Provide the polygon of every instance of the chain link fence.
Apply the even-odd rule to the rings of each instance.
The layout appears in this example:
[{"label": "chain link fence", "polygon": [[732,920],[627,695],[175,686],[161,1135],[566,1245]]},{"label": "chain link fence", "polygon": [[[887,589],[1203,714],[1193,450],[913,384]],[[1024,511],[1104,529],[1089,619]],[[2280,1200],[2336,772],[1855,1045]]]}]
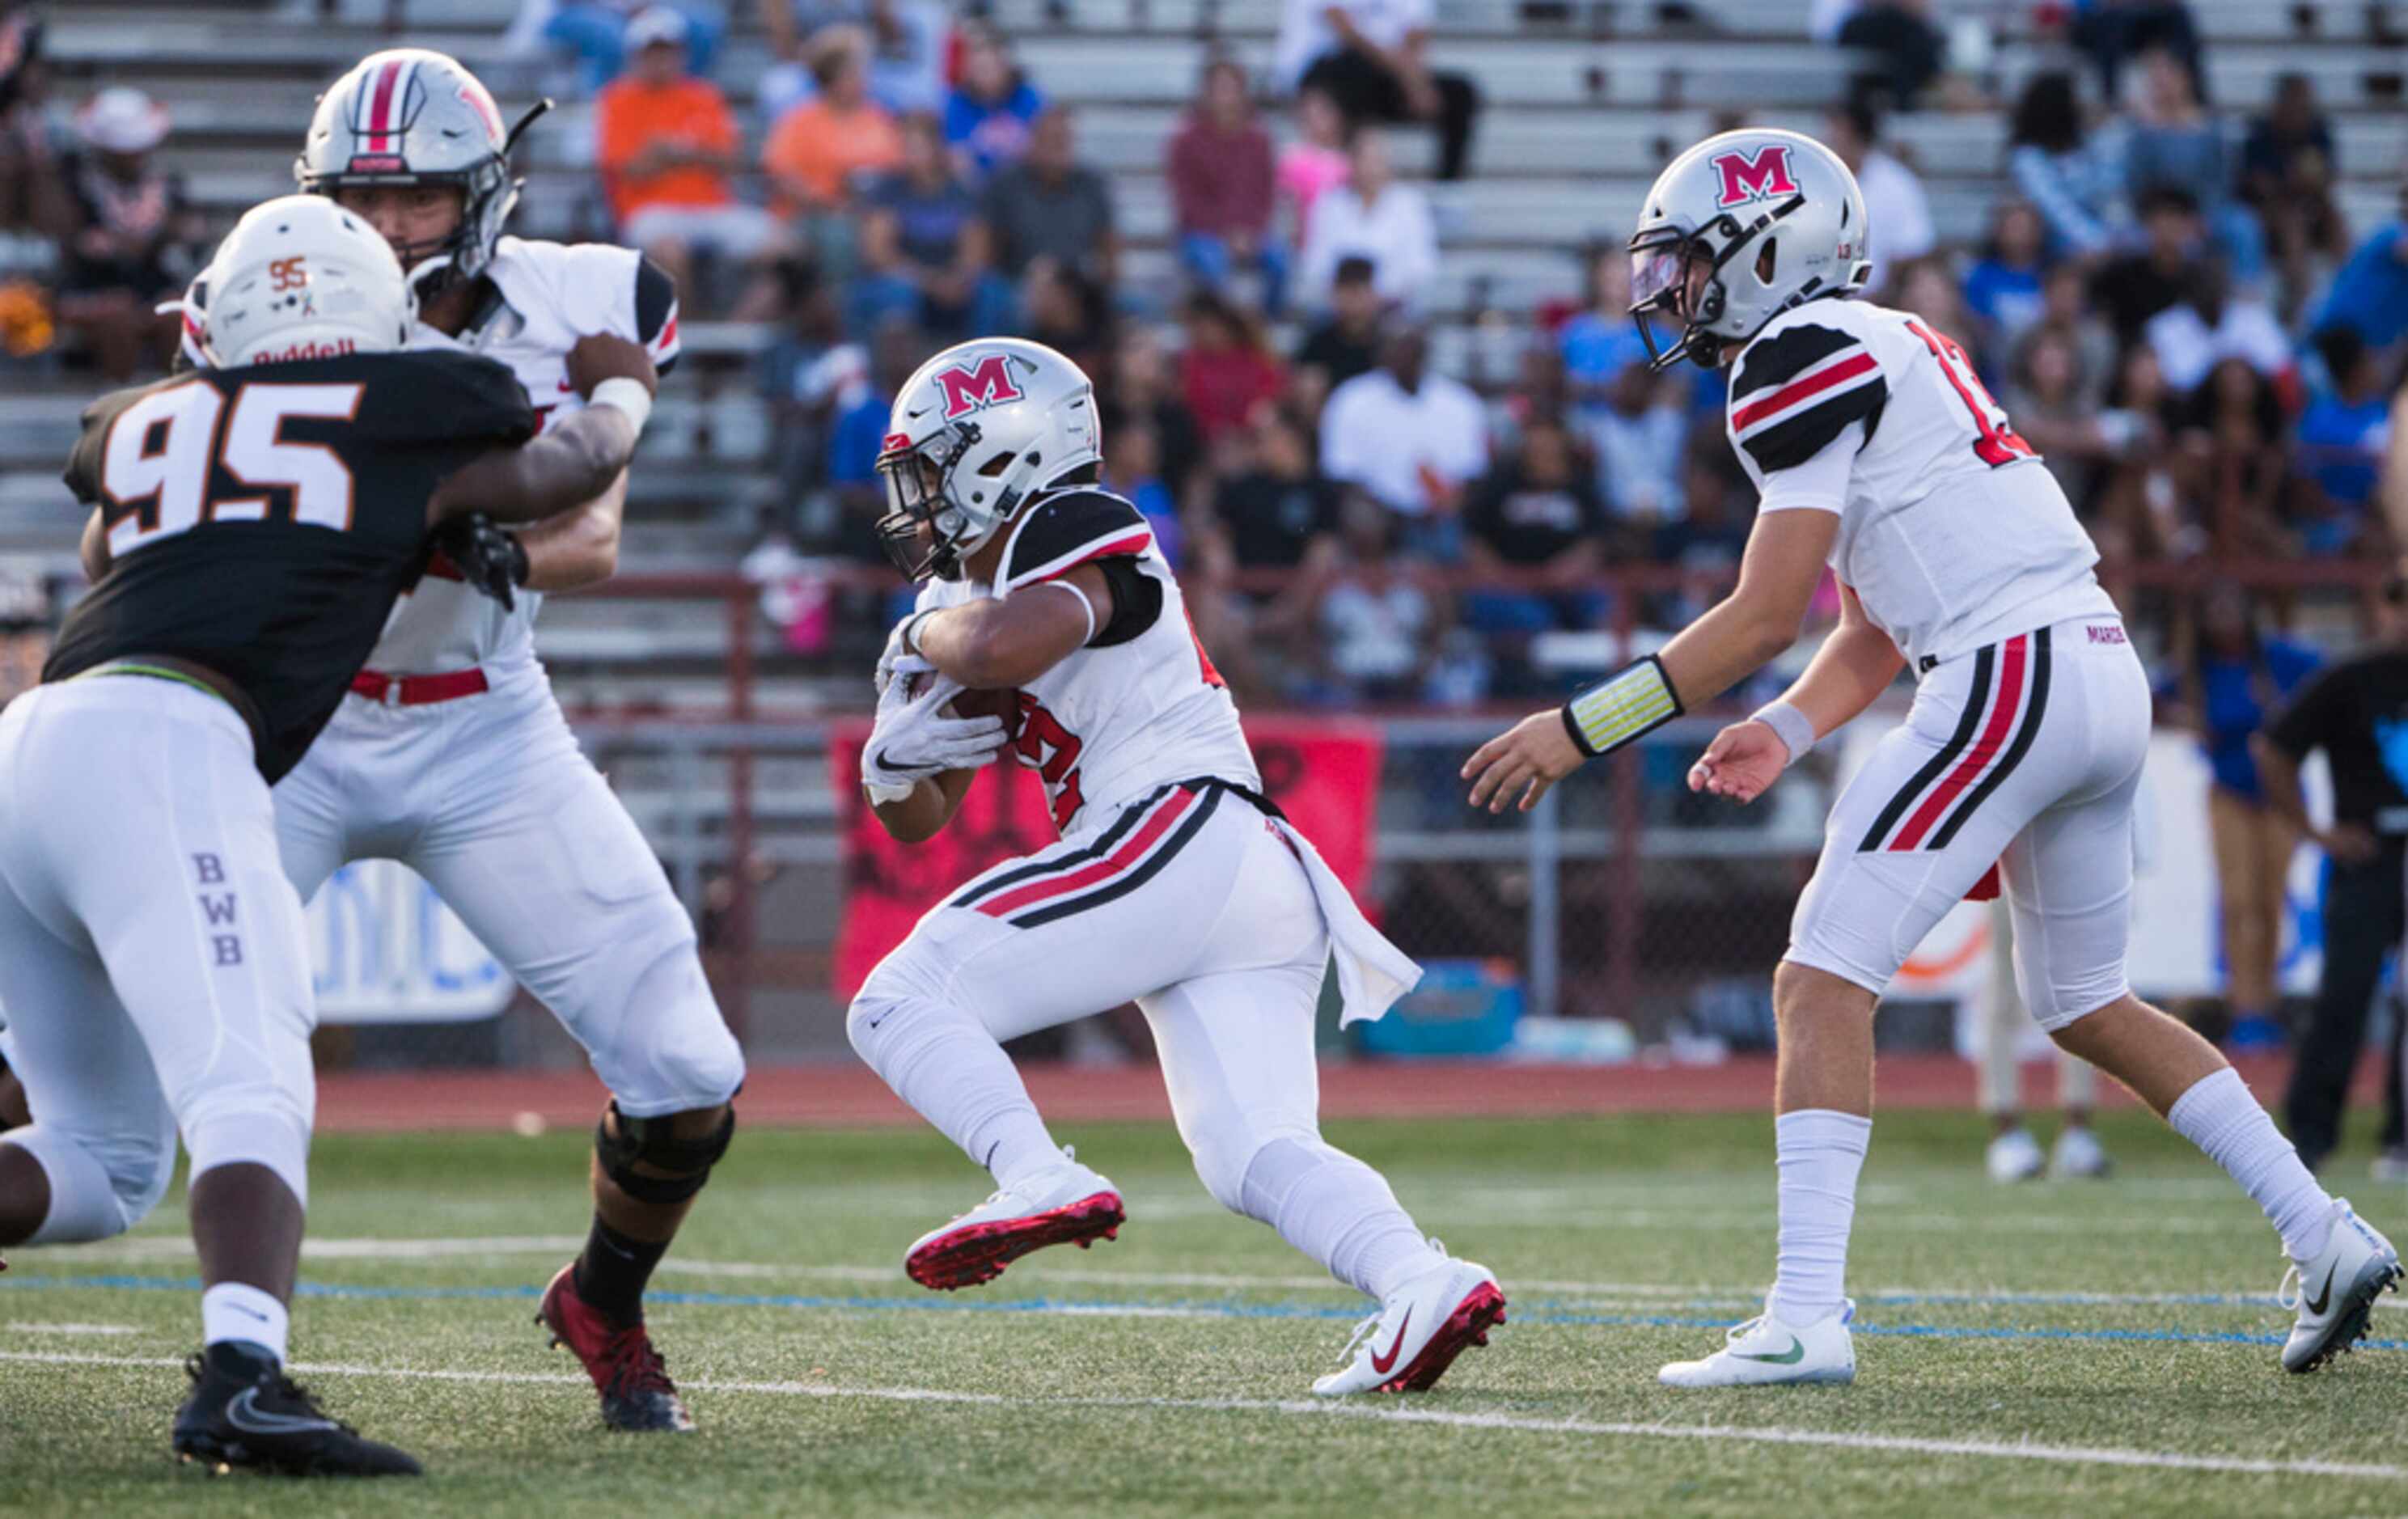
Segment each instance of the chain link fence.
[{"label": "chain link fence", "polygon": [[[1684,772],[1723,718],[1685,717],[1557,788],[1529,815],[1489,816],[1466,806],[1461,761],[1512,715],[1330,715],[1330,723],[1375,733],[1381,750],[1365,898],[1391,937],[1430,971],[1407,1014],[1368,1031],[1374,1053],[1445,1050],[1544,1058],[1613,1058],[1650,1045],[1699,1055],[1770,1047],[1770,970],[1782,952],[1797,894],[1810,874],[1835,785],[1835,744],[1819,750],[1756,806],[1742,808],[1690,795]],[[683,701],[654,706],[663,715],[579,717],[579,736],[652,840],[699,935],[723,1005],[757,1062],[848,1057],[834,955],[848,897],[844,819],[829,778],[830,718],[683,717]],[[386,1068],[573,1066],[582,1057],[545,1011],[521,994],[500,1015],[465,1022],[329,1027],[320,1052],[331,1064]],[[2278,624],[2335,649],[2358,638],[2380,566],[2242,566]],[[2178,686],[2189,609],[2209,580],[2202,566],[2126,566],[2111,580],[2152,668]],[[725,663],[699,681],[738,715],[750,710],[751,662],[764,654],[741,582],[630,583],[620,595],[724,597]],[[1035,1053],[1114,1057],[1143,1046],[1142,1025],[1125,1018],[1041,1042]],[[1614,660],[1652,646],[1633,613],[1605,641]],[[1802,651],[1740,702],[1762,699],[1799,666]],[[1871,722],[1892,722],[1903,690]],[[770,691],[782,677],[773,663],[759,678]]]}]

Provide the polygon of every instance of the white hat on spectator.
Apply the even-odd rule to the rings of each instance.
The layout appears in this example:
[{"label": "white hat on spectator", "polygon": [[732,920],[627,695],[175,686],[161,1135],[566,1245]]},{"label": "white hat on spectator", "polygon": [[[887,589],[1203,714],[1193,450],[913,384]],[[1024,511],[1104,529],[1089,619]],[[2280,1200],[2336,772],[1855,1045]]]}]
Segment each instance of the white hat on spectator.
[{"label": "white hat on spectator", "polygon": [[631,53],[657,44],[684,45],[688,38],[691,24],[681,12],[669,6],[654,5],[636,13],[628,22],[623,36],[623,47]]},{"label": "white hat on spectator", "polygon": [[170,112],[140,89],[121,86],[102,90],[79,109],[76,116],[77,132],[85,143],[101,151],[124,154],[143,153],[158,146],[170,129]]}]

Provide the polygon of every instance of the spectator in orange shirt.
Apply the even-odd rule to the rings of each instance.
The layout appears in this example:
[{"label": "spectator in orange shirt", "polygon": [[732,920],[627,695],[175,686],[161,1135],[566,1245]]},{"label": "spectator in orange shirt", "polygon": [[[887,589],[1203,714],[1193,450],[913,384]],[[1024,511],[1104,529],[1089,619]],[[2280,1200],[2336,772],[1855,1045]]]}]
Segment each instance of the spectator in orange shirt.
[{"label": "spectator in orange shirt", "polygon": [[828,27],[811,39],[808,62],[820,92],[814,98],[792,107],[777,122],[764,148],[763,165],[774,181],[778,208],[782,214],[837,207],[849,199],[858,178],[896,168],[902,158],[902,136],[892,115],[868,96],[867,34],[852,26]]},{"label": "spectator in orange shirt", "polygon": [[595,103],[600,168],[624,239],[652,257],[683,289],[690,289],[694,256],[705,252],[749,263],[773,251],[780,238],[776,222],[765,210],[738,202],[730,183],[739,146],[737,125],[719,89],[686,74],[688,21],[681,12],[657,5],[636,15],[628,23],[624,43],[632,63],[626,74],[602,91]]}]

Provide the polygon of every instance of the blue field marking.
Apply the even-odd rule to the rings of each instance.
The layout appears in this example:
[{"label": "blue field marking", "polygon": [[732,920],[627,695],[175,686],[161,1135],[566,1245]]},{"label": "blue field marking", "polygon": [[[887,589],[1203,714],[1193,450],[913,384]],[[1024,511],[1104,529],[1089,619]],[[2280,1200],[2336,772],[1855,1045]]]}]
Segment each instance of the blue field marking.
[{"label": "blue field marking", "polygon": [[[1241,1320],[1351,1321],[1362,1317],[1365,1308],[1304,1304],[1035,1298],[987,1300],[951,1297],[892,1297],[658,1291],[647,1294],[647,1303],[662,1306],[736,1307],[830,1311],[978,1313],[1025,1315],[1107,1315],[1152,1311],[1188,1317]],[[2016,1341],[2143,1342],[2280,1346],[2285,1334],[2145,1328],[2079,1328],[1874,1324],[1858,1320],[1853,1332],[1873,1337]],[[1543,1302],[1514,1310],[1513,1326],[1724,1329],[1741,1321],[1730,1315],[1584,1312]],[[302,1282],[295,1289],[298,1297],[348,1300],[535,1300],[543,1290],[534,1285],[475,1287],[357,1285]],[[53,1290],[200,1292],[200,1279],[126,1275],[22,1276],[0,1276],[0,1293]],[[2031,1295],[2003,1298],[1943,1295],[1925,1301],[1979,1304],[2000,1301],[2082,1304],[2081,1295]],[[2253,1297],[2200,1294],[2199,1302],[2211,1306],[2266,1306]],[[2359,1349],[2390,1352],[2408,1351],[2408,1340],[2360,1340]],[[1895,1307],[1905,1294],[1867,1300]]]}]

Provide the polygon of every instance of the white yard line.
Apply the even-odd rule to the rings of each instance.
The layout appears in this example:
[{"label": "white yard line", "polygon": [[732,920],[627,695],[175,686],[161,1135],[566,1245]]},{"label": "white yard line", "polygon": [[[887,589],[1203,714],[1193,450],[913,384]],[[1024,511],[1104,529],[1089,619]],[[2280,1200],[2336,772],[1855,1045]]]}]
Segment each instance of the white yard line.
[{"label": "white yard line", "polygon": [[[497,1236],[408,1239],[341,1238],[305,1240],[305,1259],[353,1261],[472,1260],[572,1254],[585,1242],[573,1236]],[[2183,1306],[2205,1296],[2272,1301],[2272,1291],[2255,1286],[2201,1288],[2193,1292],[2107,1293],[2078,1288],[1897,1285],[1858,1288],[1863,1297],[1964,1298],[1967,1306],[2016,1306],[2054,1297],[2103,1306]],[[1615,1308],[1649,1305],[1747,1306],[1761,1300],[1762,1287],[1741,1284],[1676,1284],[1511,1277],[1507,1285],[1517,1292],[1565,1295],[1565,1307]],[[1162,1272],[1046,1265],[1041,1268],[1044,1282],[1098,1286],[1319,1291],[1353,1296],[1324,1273]],[[695,1260],[670,1255],[658,1268],[661,1277],[752,1281],[829,1281],[904,1288],[900,1264],[839,1264]],[[191,1261],[191,1244],[179,1235],[64,1248],[53,1257],[64,1261]],[[2408,1311],[2408,1297],[2386,1297],[2375,1305],[2385,1312]]]},{"label": "white yard line", "polygon": [[[1612,1439],[1654,1439],[1820,1447],[1885,1453],[2112,1467],[2393,1482],[2408,1480],[2408,1467],[2306,1460],[2269,1460],[2177,1452],[1882,1435],[1857,1431],[1658,1424],[1542,1418],[1502,1412],[1398,1409],[1394,1404],[1315,1399],[1052,1398],[909,1387],[851,1387],[814,1383],[696,1381],[683,1384],[695,1392],[999,1407],[1264,1413],[1288,1417],[1344,1418],[1449,1427]],[[584,1386],[587,1379],[574,1374],[451,1370],[334,1364],[303,1364],[292,1368],[297,1374],[456,1383]],[[0,1361],[122,1368],[175,1368],[182,1362],[169,1358],[0,1351]]]},{"label": "white yard line", "polygon": [[33,1322],[16,1321],[0,1326],[13,1334],[106,1337],[132,1336],[142,1332],[138,1326],[130,1325],[106,1324]]}]

